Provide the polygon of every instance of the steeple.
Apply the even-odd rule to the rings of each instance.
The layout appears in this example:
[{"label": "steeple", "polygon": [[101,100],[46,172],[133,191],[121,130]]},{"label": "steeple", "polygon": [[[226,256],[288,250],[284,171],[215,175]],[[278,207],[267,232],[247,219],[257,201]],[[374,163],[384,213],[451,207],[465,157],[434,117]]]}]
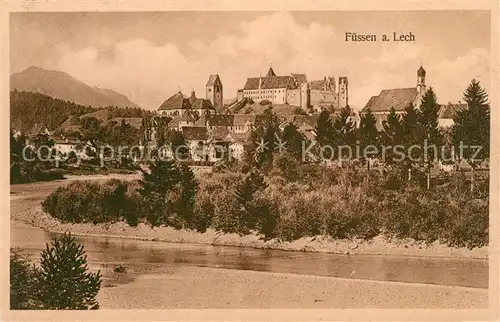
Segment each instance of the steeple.
[{"label": "steeple", "polygon": [[418,95],[415,102],[414,102],[417,107],[420,105],[421,100],[424,95],[426,91],[426,87],[425,80],[426,72],[421,65],[419,69],[417,71],[417,91]]},{"label": "steeple", "polygon": [[424,77],[426,76],[426,72],[423,68],[421,63],[421,65],[420,67],[417,71],[417,76],[420,77]]},{"label": "steeple", "polygon": [[271,65],[266,76],[268,77],[272,76],[276,76],[276,75],[273,69],[272,70],[272,66]]}]

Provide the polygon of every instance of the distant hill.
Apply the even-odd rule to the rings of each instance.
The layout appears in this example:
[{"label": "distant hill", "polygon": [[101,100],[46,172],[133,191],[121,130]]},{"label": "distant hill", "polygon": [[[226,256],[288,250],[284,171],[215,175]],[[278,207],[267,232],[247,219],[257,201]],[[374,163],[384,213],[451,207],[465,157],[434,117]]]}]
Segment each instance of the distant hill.
[{"label": "distant hill", "polygon": [[11,90],[26,91],[44,94],[49,96],[87,106],[98,107],[116,106],[119,107],[138,107],[135,103],[131,102],[126,96],[111,90],[92,87],[74,78],[66,73],[60,71],[43,69],[38,67],[32,66],[18,73],[11,74],[10,83]]},{"label": "distant hill", "polygon": [[10,92],[10,113],[11,127],[24,132],[29,132],[38,125],[46,126],[49,130],[53,130],[58,127],[72,115],[78,116],[97,111],[98,109],[73,103],[59,99],[55,99],[49,96],[38,93],[19,91],[15,90]]}]

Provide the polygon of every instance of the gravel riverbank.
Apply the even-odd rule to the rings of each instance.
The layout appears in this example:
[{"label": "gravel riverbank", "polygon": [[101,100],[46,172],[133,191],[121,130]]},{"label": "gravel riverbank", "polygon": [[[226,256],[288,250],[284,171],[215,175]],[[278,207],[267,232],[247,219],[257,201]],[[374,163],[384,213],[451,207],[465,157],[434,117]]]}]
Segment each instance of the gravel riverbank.
[{"label": "gravel riverbank", "polygon": [[275,249],[291,251],[328,252],[330,253],[349,254],[390,255],[469,258],[488,259],[488,247],[483,247],[470,250],[463,248],[453,248],[436,242],[429,245],[412,241],[388,241],[384,237],[379,236],[370,241],[358,240],[354,241],[348,240],[335,240],[321,236],[303,238],[290,242],[285,242],[274,239],[265,242],[255,235],[239,236],[235,234],[220,234],[210,229],[205,233],[183,230],[176,230],[170,227],[156,227],[152,228],[144,224],[140,224],[136,227],[131,227],[123,221],[111,224],[63,224],[43,212],[39,203],[33,200],[33,207],[26,206],[11,213],[11,219],[19,220],[47,231],[59,233],[68,231],[80,235],[101,236],[181,243],[189,243],[258,248],[263,249]]}]

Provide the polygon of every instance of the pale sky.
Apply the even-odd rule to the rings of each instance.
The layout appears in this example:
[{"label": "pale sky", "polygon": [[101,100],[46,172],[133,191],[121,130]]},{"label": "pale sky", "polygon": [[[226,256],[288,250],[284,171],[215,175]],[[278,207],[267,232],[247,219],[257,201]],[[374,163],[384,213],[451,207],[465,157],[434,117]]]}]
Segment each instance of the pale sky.
[{"label": "pale sky", "polygon": [[[33,65],[48,69],[61,70],[90,85],[114,90],[126,95],[143,108],[156,109],[166,99],[180,89],[187,95],[194,89],[199,97],[203,97],[205,85],[210,73],[218,73],[223,83],[225,99],[235,97],[237,89],[242,88],[247,77],[264,76],[271,64],[276,74],[306,73],[309,80],[321,79],[325,76],[347,76],[349,80],[349,103],[357,109],[362,108],[370,97],[387,88],[410,87],[416,85],[416,71],[422,63],[427,72],[427,84],[433,86],[441,103],[461,101],[463,92],[472,78],[477,78],[489,91],[490,25],[489,11],[427,11],[347,12],[323,11],[319,12],[183,12],[59,13],[12,13],[10,17],[11,72],[17,72]],[[345,32],[375,35],[413,32],[416,42],[345,42]]]}]

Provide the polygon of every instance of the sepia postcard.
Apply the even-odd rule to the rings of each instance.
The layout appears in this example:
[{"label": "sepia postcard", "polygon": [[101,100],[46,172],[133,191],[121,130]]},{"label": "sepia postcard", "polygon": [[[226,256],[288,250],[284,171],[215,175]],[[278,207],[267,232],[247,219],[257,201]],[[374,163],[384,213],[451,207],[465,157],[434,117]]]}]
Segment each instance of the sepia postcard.
[{"label": "sepia postcard", "polygon": [[394,320],[473,321],[498,320],[499,190],[499,101],[498,2],[449,1],[431,2],[314,2],[310,1],[242,2],[144,2],[94,1],[70,2],[64,1],[3,1],[2,8],[1,110],[5,153],[2,198],[2,319],[7,321],[30,320]]}]

